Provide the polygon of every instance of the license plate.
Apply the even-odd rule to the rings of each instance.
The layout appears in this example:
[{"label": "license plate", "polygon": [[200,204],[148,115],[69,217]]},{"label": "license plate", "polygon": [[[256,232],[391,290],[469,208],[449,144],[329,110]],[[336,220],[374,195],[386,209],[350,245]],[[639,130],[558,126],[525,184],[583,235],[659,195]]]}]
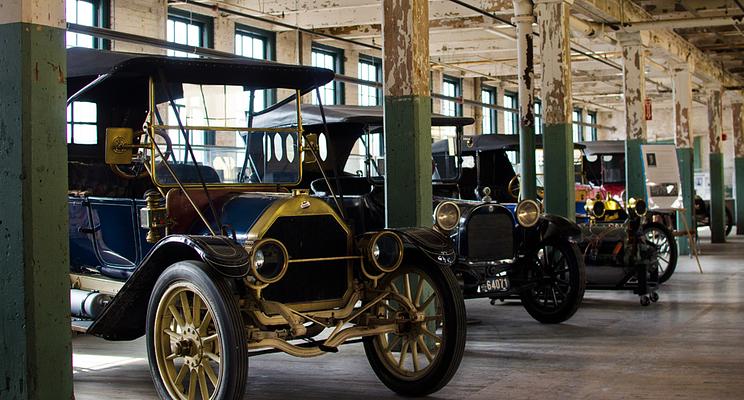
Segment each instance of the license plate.
[{"label": "license plate", "polygon": [[510,283],[507,276],[502,276],[500,277],[487,278],[484,283],[480,284],[478,290],[479,293],[498,292],[508,291],[510,287]]}]

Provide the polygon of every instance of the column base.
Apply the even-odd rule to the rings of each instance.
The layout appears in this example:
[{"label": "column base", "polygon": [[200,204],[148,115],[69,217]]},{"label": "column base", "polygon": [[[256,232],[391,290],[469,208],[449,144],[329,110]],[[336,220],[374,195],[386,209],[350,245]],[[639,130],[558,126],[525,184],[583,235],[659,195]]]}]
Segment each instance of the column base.
[{"label": "column base", "polygon": [[710,211],[710,219],[711,243],[724,243],[726,235],[725,232],[726,227],[724,187],[723,155],[720,153],[712,153],[709,155],[710,167],[710,184],[711,188]]},{"label": "column base", "polygon": [[432,227],[432,182],[431,115],[431,98],[427,96],[404,96],[398,97],[386,96],[384,106],[386,178],[386,227],[408,227],[413,226]]},{"label": "column base", "polygon": [[576,217],[575,196],[575,184],[573,160],[573,151],[572,128],[571,124],[558,124],[554,125],[545,125],[543,139],[544,157],[544,175],[545,193],[544,204],[546,212],[562,216],[574,221]]},{"label": "column base", "polygon": [[[677,153],[679,166],[681,186],[681,191],[683,202],[684,212],[678,212],[677,217],[677,230],[692,230],[697,229],[693,219],[694,205],[694,171],[693,160],[694,154],[692,148],[678,148]],[[690,245],[687,236],[677,238],[679,255],[690,255]]]},{"label": "column base", "polygon": [[737,157],[735,160],[735,185],[736,189],[735,198],[735,211],[736,233],[738,235],[744,235],[744,157]]},{"label": "column base", "polygon": [[641,145],[644,144],[644,140],[638,139],[626,139],[626,200],[630,198],[642,199],[646,202],[646,187],[645,178],[643,170],[643,163]]}]

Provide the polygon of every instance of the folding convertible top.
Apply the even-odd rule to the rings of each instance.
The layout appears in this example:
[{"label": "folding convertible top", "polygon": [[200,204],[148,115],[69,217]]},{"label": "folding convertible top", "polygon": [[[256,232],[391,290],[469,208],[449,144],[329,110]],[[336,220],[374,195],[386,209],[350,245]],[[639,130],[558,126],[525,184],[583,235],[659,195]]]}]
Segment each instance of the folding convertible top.
[{"label": "folding convertible top", "polygon": [[[383,123],[383,108],[379,106],[362,106],[332,105],[323,107],[327,124],[354,124],[369,125],[373,127],[380,127]],[[289,104],[280,107],[265,114],[256,116],[254,120],[254,126],[261,127],[288,127],[297,125],[296,105]],[[466,126],[474,123],[474,119],[467,117],[451,117],[432,113],[431,126]],[[322,125],[322,117],[319,106],[303,104],[302,109],[303,126],[311,126]]]},{"label": "folding convertible top", "polygon": [[142,86],[151,76],[158,80],[162,75],[170,82],[216,85],[237,85],[249,90],[280,88],[299,90],[304,93],[330,82],[334,77],[334,72],[327,69],[305,66],[290,65],[242,58],[226,59],[218,59],[171,57],[160,55],[124,53],[82,48],[69,48],[67,54],[68,97],[93,82],[97,83],[85,89],[87,98],[120,95],[126,95],[126,88],[134,89],[136,84]]}]

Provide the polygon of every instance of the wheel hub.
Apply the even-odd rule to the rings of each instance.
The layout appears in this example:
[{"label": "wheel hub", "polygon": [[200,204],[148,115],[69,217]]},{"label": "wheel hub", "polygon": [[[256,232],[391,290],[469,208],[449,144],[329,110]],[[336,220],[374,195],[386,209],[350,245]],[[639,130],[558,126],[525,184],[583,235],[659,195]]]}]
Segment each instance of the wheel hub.
[{"label": "wheel hub", "polygon": [[180,339],[172,343],[172,347],[173,353],[178,354],[178,356],[184,357],[185,363],[190,369],[195,370],[202,364],[203,356],[203,344],[202,339],[197,329],[193,326],[185,326],[181,339]]}]

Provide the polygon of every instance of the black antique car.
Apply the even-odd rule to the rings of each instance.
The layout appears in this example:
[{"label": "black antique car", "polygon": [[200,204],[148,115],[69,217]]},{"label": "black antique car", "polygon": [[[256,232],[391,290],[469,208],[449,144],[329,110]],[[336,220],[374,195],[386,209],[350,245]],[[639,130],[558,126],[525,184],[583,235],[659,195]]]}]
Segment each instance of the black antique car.
[{"label": "black antique car", "polygon": [[342,343],[363,342],[366,355],[379,380],[399,394],[417,396],[433,393],[446,385],[458,368],[463,354],[466,328],[464,302],[451,267],[456,257],[449,238],[430,228],[357,230],[342,218],[343,213],[301,188],[319,168],[313,166],[320,158],[312,136],[300,129],[269,129],[253,124],[255,91],[282,88],[294,93],[277,105],[291,107],[295,118],[301,118],[302,106],[295,100],[334,79],[332,70],[243,60],[188,59],[70,48],[68,55],[68,123],[71,311],[73,329],[110,340],[131,340],[145,335],[151,374],[158,394],[165,399],[241,399],[247,381],[248,357],[277,351],[304,358],[337,352]]},{"label": "black antique car", "polygon": [[612,198],[604,200],[587,200],[586,207],[588,222],[581,224],[583,236],[579,245],[584,254],[588,272],[587,288],[607,290],[629,290],[639,295],[641,305],[646,306],[659,300],[657,290],[664,274],[664,280],[668,279],[675,270],[677,253],[676,243],[667,228],[660,223],[644,221],[648,210],[644,200],[629,199],[625,208]]},{"label": "black antique car", "polygon": [[[540,204],[534,201],[524,201],[518,204],[500,204],[491,198],[491,192],[477,180],[471,185],[464,184],[468,177],[476,177],[472,168],[480,161],[465,160],[460,156],[463,126],[473,123],[473,119],[433,115],[431,121],[433,139],[446,138],[433,144],[432,175],[435,196],[432,209],[434,229],[450,237],[457,251],[457,262],[452,266],[466,298],[489,298],[493,300],[520,297],[526,310],[541,323],[557,323],[565,321],[575,313],[583,297],[586,277],[583,260],[573,239],[581,235],[577,224],[560,217],[543,213]],[[383,135],[383,114],[381,107],[330,106],[324,108],[324,116],[318,108],[305,107],[302,121],[305,131],[316,133],[326,145],[320,152],[327,154],[322,163],[325,173],[332,177],[328,181],[319,179],[308,184],[315,194],[326,197],[335,192],[342,201],[345,214],[352,224],[377,230],[383,226],[385,201]],[[276,111],[256,118],[264,126],[297,127],[298,121],[286,106]]]},{"label": "black antique car", "polygon": [[[658,281],[664,282],[674,273],[677,261],[677,249],[673,234],[665,225],[658,222],[645,212],[637,220],[629,221],[626,210],[610,197],[602,197],[603,193],[585,185],[577,183],[576,198],[577,220],[583,234],[575,236],[586,265],[587,289],[609,289],[638,290],[635,276],[638,253],[633,253],[635,258],[623,257],[624,253],[614,247],[617,243],[635,239],[637,231],[628,229],[628,224],[641,222],[641,230],[645,236],[636,242],[652,243],[657,250],[652,253],[645,250],[644,256],[653,256],[653,260],[642,260],[653,263],[654,268],[658,268]],[[518,135],[482,135],[465,139],[460,147],[462,156],[474,159],[464,164],[457,182],[457,192],[462,198],[473,199],[482,198],[483,189],[487,187],[495,199],[501,202],[508,202],[518,195],[518,176],[515,165],[519,143]],[[598,195],[608,201],[595,202],[598,211],[606,203],[607,214],[593,215],[585,210],[586,200],[593,200]],[[583,144],[574,144],[574,157],[577,176],[582,164],[580,160],[587,146]],[[536,138],[538,173],[542,168],[542,138],[539,134]],[[435,154],[445,151],[447,146],[444,142],[434,143]],[[594,246],[605,240],[612,242],[613,246]],[[447,185],[441,185],[440,193],[446,193]],[[600,230],[605,231],[597,236]],[[632,232],[633,238],[627,235]]]}]

